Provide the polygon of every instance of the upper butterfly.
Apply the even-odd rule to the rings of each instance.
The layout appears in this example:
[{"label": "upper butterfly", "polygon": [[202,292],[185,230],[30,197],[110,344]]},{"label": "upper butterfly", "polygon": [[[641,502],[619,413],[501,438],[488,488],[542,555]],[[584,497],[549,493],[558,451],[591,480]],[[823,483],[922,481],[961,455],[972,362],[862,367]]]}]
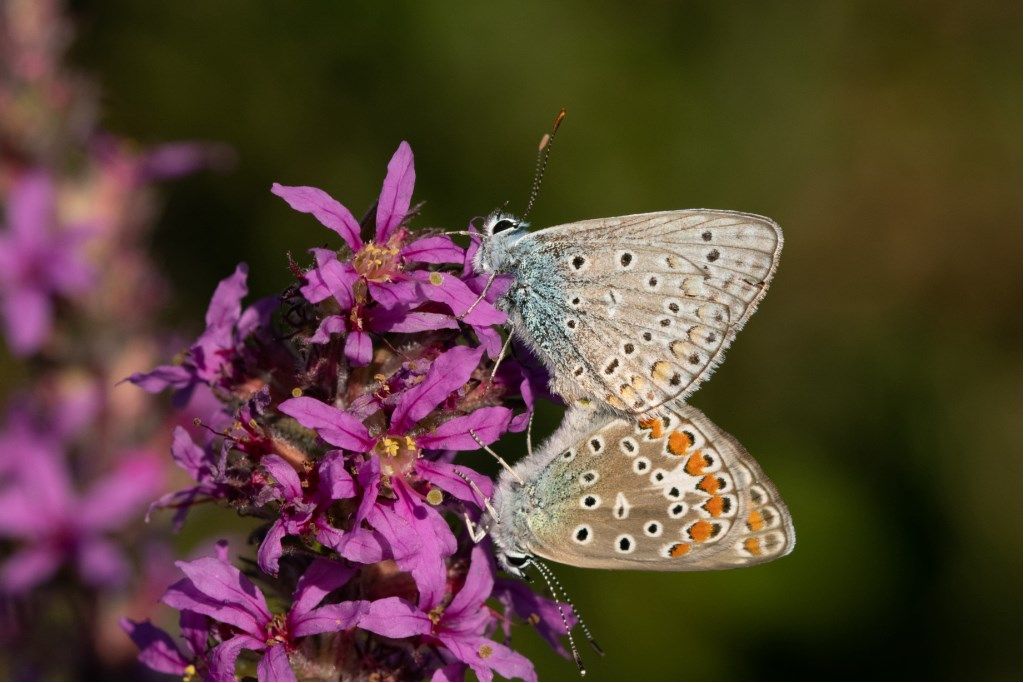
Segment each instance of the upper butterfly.
[{"label": "upper butterfly", "polygon": [[551,389],[570,403],[596,401],[631,415],[663,414],[662,405],[691,395],[723,359],[723,354],[763,297],[778,264],[783,241],[781,228],[769,218],[735,211],[692,209],[587,220],[530,232],[524,222],[504,212],[491,213],[483,227],[482,245],[474,257],[474,269],[481,274],[513,276],[513,283],[497,304],[508,313],[512,331],[532,348],[551,373]]}]

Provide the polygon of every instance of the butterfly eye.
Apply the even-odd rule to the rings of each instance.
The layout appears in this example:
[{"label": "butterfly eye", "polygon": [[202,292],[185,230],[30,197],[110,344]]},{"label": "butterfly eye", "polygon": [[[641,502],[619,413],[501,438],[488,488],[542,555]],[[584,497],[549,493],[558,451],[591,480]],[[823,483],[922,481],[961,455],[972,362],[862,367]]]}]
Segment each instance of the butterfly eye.
[{"label": "butterfly eye", "polygon": [[505,559],[508,564],[513,567],[519,568],[524,566],[528,561],[528,557],[524,556],[518,556],[506,555]]},{"label": "butterfly eye", "polygon": [[508,219],[501,219],[494,224],[492,231],[495,234],[505,230],[510,229],[515,227],[515,223]]}]

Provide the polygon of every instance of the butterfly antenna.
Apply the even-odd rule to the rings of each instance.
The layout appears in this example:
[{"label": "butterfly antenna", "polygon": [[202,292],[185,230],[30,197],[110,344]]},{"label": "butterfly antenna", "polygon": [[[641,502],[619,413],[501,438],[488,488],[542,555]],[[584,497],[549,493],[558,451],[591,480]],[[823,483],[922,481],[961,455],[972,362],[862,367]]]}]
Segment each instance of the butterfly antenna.
[{"label": "butterfly antenna", "polygon": [[[548,568],[538,560],[533,559],[530,564],[535,567],[547,586],[548,590],[555,602],[555,606],[558,611],[563,622],[563,626],[569,641],[570,649],[573,659],[576,664],[581,677],[586,675],[586,670],[581,656],[576,646],[574,638],[566,616],[561,604],[562,600],[555,588],[557,581],[549,568]],[[575,614],[575,609],[570,602],[570,606]]]},{"label": "butterfly antenna", "polygon": [[530,213],[539,195],[541,184],[548,162],[552,145],[557,132],[566,115],[566,110],[562,107],[555,120],[551,132],[544,135],[539,144],[535,171],[527,206],[520,220],[524,220]]},{"label": "butterfly antenna", "polygon": [[604,656],[605,653],[593,636],[569,595],[562,585],[553,571],[545,566],[545,568],[551,576],[551,579],[561,593],[564,600],[570,607],[582,630],[591,646],[599,655]]},{"label": "butterfly antenna", "polygon": [[525,483],[519,475],[504,459],[480,439],[474,430],[470,429],[469,432],[470,436],[477,442],[479,446],[497,460],[498,463],[509,472],[516,481],[521,485],[525,485]]}]

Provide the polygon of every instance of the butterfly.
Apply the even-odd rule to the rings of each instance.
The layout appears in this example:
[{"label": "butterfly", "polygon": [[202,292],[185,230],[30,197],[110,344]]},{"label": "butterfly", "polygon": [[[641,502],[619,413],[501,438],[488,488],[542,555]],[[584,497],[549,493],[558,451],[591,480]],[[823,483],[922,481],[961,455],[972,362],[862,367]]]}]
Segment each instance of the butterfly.
[{"label": "butterfly", "polygon": [[500,565],[511,574],[521,576],[523,568],[542,558],[578,567],[664,571],[715,570],[759,564],[787,555],[795,545],[795,533],[790,514],[778,491],[746,449],[693,406],[678,403],[658,417],[636,421],[603,409],[571,408],[554,434],[537,450],[503,472],[475,534],[478,541],[484,532],[490,534]]},{"label": "butterfly", "polygon": [[480,247],[472,260],[476,273],[489,275],[488,284],[501,275],[511,276],[512,284],[496,303],[508,313],[512,333],[531,348],[551,373],[551,389],[571,404],[597,402],[626,415],[653,416],[672,401],[681,401],[694,392],[723,359],[726,350],[763,298],[778,264],[783,239],[780,227],[771,219],[757,215],[723,210],[694,209],[640,214],[580,221],[531,232],[519,218],[497,210],[484,221]]}]

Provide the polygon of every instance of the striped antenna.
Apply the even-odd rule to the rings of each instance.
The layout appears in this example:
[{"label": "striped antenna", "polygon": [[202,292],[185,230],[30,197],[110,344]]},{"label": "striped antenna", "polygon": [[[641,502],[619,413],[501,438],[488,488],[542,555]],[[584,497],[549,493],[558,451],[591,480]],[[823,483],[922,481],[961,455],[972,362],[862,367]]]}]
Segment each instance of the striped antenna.
[{"label": "striped antenna", "polygon": [[556,117],[550,133],[546,133],[542,138],[539,145],[534,177],[527,206],[520,221],[526,218],[531,211],[539,195],[541,184],[547,165],[552,145],[557,132],[566,115],[566,111],[563,107]]}]

